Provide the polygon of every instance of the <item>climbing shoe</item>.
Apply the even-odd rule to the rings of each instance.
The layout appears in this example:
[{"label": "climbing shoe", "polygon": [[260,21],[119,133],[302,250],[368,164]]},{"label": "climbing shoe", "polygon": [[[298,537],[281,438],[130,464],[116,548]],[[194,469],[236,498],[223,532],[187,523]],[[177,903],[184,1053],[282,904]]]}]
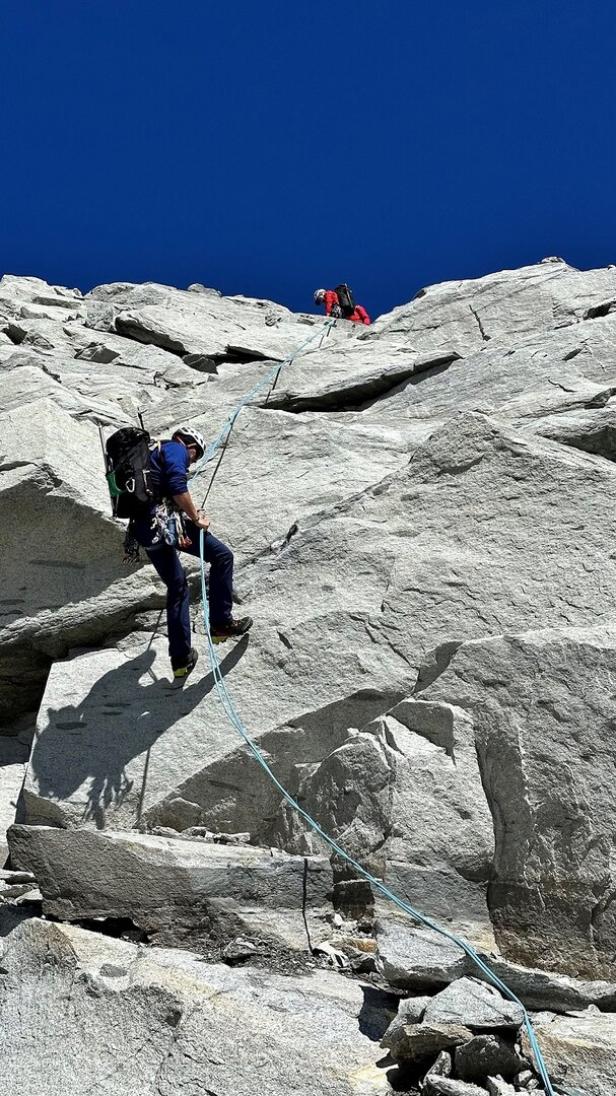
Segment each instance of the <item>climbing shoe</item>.
[{"label": "climbing shoe", "polygon": [[185,665],[180,667],[175,667],[173,671],[174,676],[174,680],[183,680],[190,674],[196,665],[198,658],[198,651],[193,647],[190,651]]},{"label": "climbing shoe", "polygon": [[226,621],[216,625],[211,624],[211,631],[212,641],[217,644],[225,641],[226,639],[241,636],[248,632],[254,622],[251,617],[247,616],[239,619],[230,618]]}]

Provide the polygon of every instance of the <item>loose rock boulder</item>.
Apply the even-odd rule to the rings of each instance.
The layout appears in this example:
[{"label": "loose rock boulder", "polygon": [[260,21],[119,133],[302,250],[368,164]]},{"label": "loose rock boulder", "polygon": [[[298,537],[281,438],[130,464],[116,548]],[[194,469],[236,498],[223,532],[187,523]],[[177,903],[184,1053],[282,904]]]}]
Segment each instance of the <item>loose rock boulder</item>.
[{"label": "loose rock boulder", "polygon": [[519,1005],[504,998],[496,988],[472,978],[460,978],[444,989],[431,999],[424,1014],[424,1021],[435,1023],[464,1023],[476,1032],[495,1029],[518,1030],[524,1019],[523,1010]]},{"label": "loose rock boulder", "polygon": [[12,866],[34,873],[44,898],[44,912],[66,922],[93,918],[128,919],[160,945],[190,944],[205,949],[211,937],[219,947],[242,932],[304,951],[327,932],[325,917],[331,911],[332,873],[327,859],[290,857],[273,850],[212,844],[198,839],[174,839],[138,834],[102,833],[15,825],[9,835]]},{"label": "loose rock boulder", "polygon": [[468,1042],[456,1048],[454,1056],[455,1073],[461,1080],[484,1083],[490,1075],[500,1075],[510,1080],[522,1070],[527,1068],[528,1064],[511,1042],[494,1033],[476,1036]]}]

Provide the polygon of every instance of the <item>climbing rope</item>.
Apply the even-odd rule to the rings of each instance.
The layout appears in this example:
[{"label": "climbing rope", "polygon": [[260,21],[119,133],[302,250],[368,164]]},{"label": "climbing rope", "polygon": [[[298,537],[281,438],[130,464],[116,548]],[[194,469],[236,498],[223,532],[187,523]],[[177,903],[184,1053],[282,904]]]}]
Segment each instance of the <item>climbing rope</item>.
[{"label": "climbing rope", "polygon": [[240,400],[226,420],[221,430],[213,442],[209,445],[200,461],[196,463],[193,478],[201,473],[217,451],[223,447],[203,500],[202,507],[204,506],[225,454],[230,436],[236,421],[243,408],[249,404],[261,390],[271,385],[266,401],[266,405],[276,386],[281,373],[284,367],[291,364],[295,359],[305,353],[309,346],[319,340],[319,348],[332,329],[336,324],[336,319],[331,319],[301,344],[291,355],[274,365]]},{"label": "climbing rope", "polygon": [[[519,1006],[522,1011],[524,1025],[539,1074],[545,1087],[546,1096],[556,1096],[545,1060],[540,1048],[529,1013],[520,999],[497,975],[471,944],[424,915],[373,875],[339,845],[293,797],[276,776],[256,742],[252,738],[239,715],[225,681],[211,633],[204,553],[205,531],[200,530],[200,570],[203,620],[207,639],[210,664],[218,697],[230,723],[238,733],[260,766],[286,802],[323,841],[334,852],[377,891],[413,920],[451,942],[465,953],[490,982],[509,1000]],[[289,364],[315,340],[313,336],[302,344],[294,354],[277,365],[241,400],[228,418],[219,434],[209,447],[201,463],[205,464],[220,447],[224,446],[221,459],[234,424],[243,407],[275,376],[277,380],[284,365]],[[214,473],[218,471],[220,460]]]}]

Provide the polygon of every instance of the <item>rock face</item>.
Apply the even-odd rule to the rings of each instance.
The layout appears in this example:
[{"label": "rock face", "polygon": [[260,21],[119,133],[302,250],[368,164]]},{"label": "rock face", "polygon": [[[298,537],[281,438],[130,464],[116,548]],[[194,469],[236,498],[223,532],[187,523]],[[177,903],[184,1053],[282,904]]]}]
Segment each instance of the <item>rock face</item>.
[{"label": "rock face", "polygon": [[[5,578],[0,606],[0,866],[6,829],[16,818],[0,896],[1,931],[7,940],[0,976],[9,1021],[1,1035],[15,1093],[82,1092],[81,1077],[68,1062],[45,1074],[39,1067],[68,993],[94,1085],[118,1093],[216,1092],[376,1093],[389,1085],[379,1046],[401,994],[422,995],[404,1003],[383,1044],[399,1064],[390,1084],[447,1096],[520,1088],[519,1011],[505,1002],[496,1021],[493,992],[456,941],[403,917],[327,851],[253,760],[218,699],[196,604],[193,633],[202,658],[183,690],[171,685],[163,623],[164,589],[148,565],[129,570],[121,563],[123,527],[112,520],[102,470],[101,439],[142,412],[153,436],[166,437],[180,422],[193,422],[211,440],[249,391],[215,480],[213,463],[198,469],[191,490],[199,503],[207,491],[213,531],[234,548],[236,607],[256,620],[249,637],[220,649],[222,673],[242,719],[283,785],[336,841],[418,911],[471,942],[528,1007],[551,1010],[538,1021],[555,1073],[571,1091],[609,1091],[616,993],[614,896],[613,687],[616,671],[613,591],[616,587],[616,270],[576,271],[560,259],[429,289],[367,328],[296,314],[273,302],[221,296],[216,290],[118,282],[87,293],[6,275],[0,283],[0,544]],[[39,912],[143,939],[141,946],[33,918]],[[38,1033],[35,1047],[17,1042],[16,1016]],[[198,594],[196,562],[188,560],[190,587]],[[22,792],[25,752],[36,725]]]},{"label": "rock face", "polygon": [[364,338],[379,341],[385,336],[400,344],[424,351],[455,348],[463,356],[489,342],[497,340],[514,345],[528,332],[547,333],[587,317],[588,313],[604,303],[609,307],[609,300],[616,296],[616,273],[612,269],[583,272],[577,271],[561,260],[515,270],[499,272],[477,280],[444,283],[422,290],[411,303],[395,309],[391,314],[380,317]]},{"label": "rock face", "polygon": [[[492,821],[481,783],[472,725],[465,712],[450,706],[405,699],[359,733],[355,732],[304,778],[298,790],[302,801],[326,831],[334,836],[353,856],[366,862],[374,873],[396,891],[414,895],[416,905],[431,916],[448,919],[452,906],[456,906],[458,923],[466,922],[467,929],[476,933],[489,921],[485,896],[494,853]],[[295,813],[287,805],[271,831],[283,848],[318,849],[317,840],[308,833]]]},{"label": "rock face", "polygon": [[292,947],[307,949],[323,934],[326,914],[331,910],[333,882],[329,862],[323,858],[299,858],[252,847],[234,847],[130,833],[79,831],[75,833],[57,828],[14,826],[9,835],[12,866],[35,874],[42,893],[44,913],[66,922],[96,918],[128,919],[158,944],[179,946],[211,937],[218,943],[245,932]]},{"label": "rock face", "polygon": [[31,706],[32,693],[52,658],[62,655],[69,647],[99,641],[141,608],[156,604],[156,591],[150,579],[122,568],[122,532],[109,517],[99,440],[93,423],[76,419],[47,399],[21,406],[0,416],[0,544],[5,580],[0,629],[2,656],[0,667],[0,695],[5,709],[17,714]]},{"label": "rock face", "polygon": [[613,768],[613,678],[616,671],[616,634],[611,628],[550,630],[496,638],[461,645],[444,673],[421,695],[444,698],[466,710],[473,720],[482,777],[494,818],[496,848],[489,902],[496,935],[503,952],[515,960],[588,977],[614,978],[616,971],[613,960],[616,929],[613,910],[612,839],[616,805],[610,772]]},{"label": "rock face", "polygon": [[[232,970],[224,965],[200,963],[186,952],[144,949],[77,928],[33,920],[15,930],[5,946],[0,977],[0,1000],[3,1022],[0,1028],[0,1055],[11,1075],[11,1091],[16,1096],[83,1096],[85,1062],[88,1084],[118,1096],[170,1096],[183,1090],[252,1096],[256,1088],[266,1096],[292,1090],[300,1096],[312,1096],[316,1091],[332,1096],[368,1096],[389,1092],[386,1071],[375,1066],[379,1034],[372,1026],[366,1000],[370,990],[325,971],[302,977],[284,977],[259,971]],[[26,1030],[36,1046],[36,1057],[24,1040]],[[57,1009],[61,1000],[70,1000],[69,1010]],[[59,1044],[67,1051],[58,1055]]]}]

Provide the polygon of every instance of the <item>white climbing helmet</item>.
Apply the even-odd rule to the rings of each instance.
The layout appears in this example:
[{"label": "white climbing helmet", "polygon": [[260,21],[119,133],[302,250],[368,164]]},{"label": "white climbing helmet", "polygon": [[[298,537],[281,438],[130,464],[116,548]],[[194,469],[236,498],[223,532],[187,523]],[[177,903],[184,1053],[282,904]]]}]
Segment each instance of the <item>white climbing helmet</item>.
[{"label": "white climbing helmet", "polygon": [[317,289],[314,294],[314,302],[317,304],[321,304],[325,297],[326,291],[325,289]]},{"label": "white climbing helmet", "polygon": [[198,450],[198,455],[197,459],[199,460],[204,456],[206,448],[205,440],[200,432],[189,426],[183,425],[176,428],[173,433],[174,438],[178,437],[187,445],[194,445]]}]

